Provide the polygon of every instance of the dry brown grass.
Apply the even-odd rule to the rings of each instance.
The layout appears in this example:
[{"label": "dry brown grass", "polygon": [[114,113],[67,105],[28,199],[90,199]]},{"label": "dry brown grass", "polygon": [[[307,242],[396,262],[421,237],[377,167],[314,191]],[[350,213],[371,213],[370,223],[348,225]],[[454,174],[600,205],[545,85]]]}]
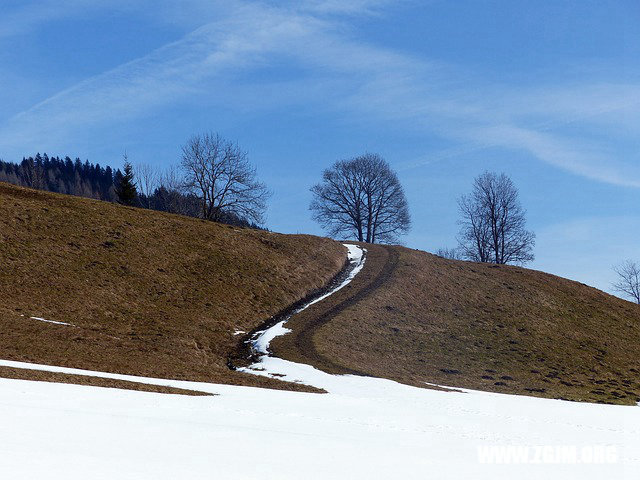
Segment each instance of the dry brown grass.
[{"label": "dry brown grass", "polygon": [[[247,331],[329,281],[343,267],[346,249],[332,240],[302,235],[285,235],[231,227],[178,216],[0,184],[0,358],[144,376],[296,389],[301,386],[230,371],[225,361],[237,342],[236,330]],[[70,327],[31,320],[31,316],[74,324]]]},{"label": "dry brown grass", "polygon": [[[579,283],[528,269],[447,260],[422,252],[393,246],[389,251],[398,255],[397,267],[389,280],[355,304],[348,307],[315,332],[313,340],[320,359],[317,365],[335,371],[353,371],[419,385],[426,382],[457,387],[582,401],[633,404],[640,400],[640,307]],[[388,256],[383,247],[371,247],[365,270],[353,282],[348,295],[353,295],[371,281]],[[294,336],[275,341],[276,353],[285,357],[299,358],[301,354],[292,347]],[[303,316],[289,324],[296,332],[296,321],[306,321]],[[322,359],[331,359],[332,365],[322,365]],[[338,302],[342,297],[338,296],[331,301]]]},{"label": "dry brown grass", "polygon": [[[136,375],[304,390],[300,385],[229,371],[226,358],[237,349],[236,330],[248,331],[326,283],[343,267],[345,249],[335,241],[309,236],[288,236],[230,227],[183,217],[36,191],[0,184],[0,358]],[[427,382],[458,387],[585,401],[632,404],[640,399],[640,307],[581,284],[539,272],[519,268],[452,261],[404,248],[371,246],[365,268],[347,288],[293,318],[289,326],[305,334],[280,337],[272,345],[277,355],[314,364],[329,371],[370,374],[416,385]],[[134,388],[149,388],[72,376],[1,368],[0,376]],[[42,322],[29,317],[72,323],[72,327]],[[343,308],[329,319],[325,316],[341,304]]]},{"label": "dry brown grass", "polygon": [[148,392],[185,395],[190,396],[212,396],[213,394],[201,391],[162,386],[122,380],[72,374],[5,367],[0,367],[0,377],[4,378],[44,382],[63,383],[110,388],[115,388]]}]

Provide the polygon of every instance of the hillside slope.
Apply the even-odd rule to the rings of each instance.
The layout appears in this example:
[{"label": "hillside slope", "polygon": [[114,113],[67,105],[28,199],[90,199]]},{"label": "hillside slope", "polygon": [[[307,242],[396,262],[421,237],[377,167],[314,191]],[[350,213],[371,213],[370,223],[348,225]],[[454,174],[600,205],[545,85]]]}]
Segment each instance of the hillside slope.
[{"label": "hillside slope", "polygon": [[284,235],[231,227],[188,218],[73,197],[25,189],[0,182],[0,358],[144,376],[290,388],[297,386],[230,371],[225,362],[240,337],[234,333],[250,330],[279,311],[329,282],[341,269],[346,259],[345,247],[331,240],[304,235]]},{"label": "hillside slope", "polygon": [[290,320],[287,325],[294,333],[275,339],[270,345],[277,356],[314,365],[329,372],[362,374],[389,378],[415,385],[435,384],[491,391],[595,402],[634,404],[640,400],[640,307],[579,283],[523,268],[447,260],[427,253],[399,247],[366,246],[369,250],[364,269],[347,288]]}]

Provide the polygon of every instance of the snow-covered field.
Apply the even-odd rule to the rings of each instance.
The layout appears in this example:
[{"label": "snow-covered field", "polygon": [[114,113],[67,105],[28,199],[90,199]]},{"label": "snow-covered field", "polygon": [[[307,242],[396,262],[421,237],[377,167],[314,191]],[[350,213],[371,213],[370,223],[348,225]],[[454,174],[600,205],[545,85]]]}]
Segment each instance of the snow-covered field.
[{"label": "snow-covered field", "polygon": [[[81,386],[0,379],[0,471],[7,479],[177,479],[297,479],[490,478],[552,478],[637,479],[640,465],[640,409],[633,407],[603,406],[475,392],[449,393],[410,387],[379,379],[330,376],[306,367],[271,359],[273,369],[289,371],[294,377],[305,378],[329,390],[329,394],[308,394],[221,385],[207,385],[173,381],[161,383],[184,388],[196,388],[219,394],[212,397],[190,397]],[[482,463],[478,454],[494,447],[529,447],[528,462],[545,460],[537,457],[541,447],[594,454],[601,463],[576,465],[548,457],[553,463],[503,464]]]},{"label": "snow-covered field", "polygon": [[309,366],[264,356],[256,374],[278,373],[326,389],[329,394],[313,394],[113,375],[4,361],[0,364],[94,375],[201,390],[218,394],[210,397],[180,396],[71,385],[0,379],[0,474],[7,479],[278,479],[385,479],[408,478],[451,479],[610,479],[637,479],[640,468],[640,407],[603,406],[470,391],[446,392],[415,388],[380,379],[325,374]]}]

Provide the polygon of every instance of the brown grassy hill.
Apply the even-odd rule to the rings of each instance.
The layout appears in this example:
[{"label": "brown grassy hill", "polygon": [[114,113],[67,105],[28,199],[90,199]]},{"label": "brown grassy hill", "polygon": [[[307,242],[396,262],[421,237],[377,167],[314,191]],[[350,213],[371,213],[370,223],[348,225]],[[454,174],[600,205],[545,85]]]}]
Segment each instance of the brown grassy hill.
[{"label": "brown grassy hill", "polygon": [[[345,291],[337,293],[332,302],[346,301],[346,308],[317,329],[312,336],[317,356],[310,361],[327,370],[362,373],[419,385],[425,382],[476,389],[584,401],[632,404],[640,400],[640,307],[579,283],[529,269],[448,260],[422,252],[399,247],[372,247],[364,270]],[[277,355],[309,361],[308,354],[293,344],[305,344],[291,334],[272,343]],[[358,302],[349,305],[348,297],[356,295],[386,268],[390,269],[391,275],[373,291],[365,291]],[[295,331],[307,332],[313,313],[311,308],[288,324]],[[332,305],[316,306],[316,317]]]},{"label": "brown grassy hill", "polygon": [[[146,376],[291,388],[290,384],[233,372],[226,367],[227,356],[234,348],[238,338],[235,331],[249,331],[274,314],[326,284],[342,267],[346,257],[344,247],[328,239],[298,235],[284,235],[226,226],[189,218],[15,187],[0,182],[0,358]],[[73,326],[42,322],[30,317],[69,323]]]},{"label": "brown grassy hill", "polygon": [[[345,249],[335,241],[309,236],[289,236],[225,226],[199,220],[0,184],[0,358],[147,376],[287,388],[300,386],[230,371],[225,364],[242,335],[233,335],[238,331],[251,331],[271,316],[324,285],[340,270],[345,260]],[[275,340],[272,346],[278,356],[314,364],[329,371],[365,373],[417,385],[428,383],[575,400],[631,404],[640,399],[640,307],[573,281],[526,269],[446,260],[426,253],[399,247],[370,246],[365,268],[348,287],[290,320],[294,333]],[[82,377],[0,368],[0,376],[71,382],[88,382]],[[91,379],[92,384],[145,389],[149,386]],[[32,316],[72,325],[42,322]],[[153,391],[179,391],[152,387]]]}]

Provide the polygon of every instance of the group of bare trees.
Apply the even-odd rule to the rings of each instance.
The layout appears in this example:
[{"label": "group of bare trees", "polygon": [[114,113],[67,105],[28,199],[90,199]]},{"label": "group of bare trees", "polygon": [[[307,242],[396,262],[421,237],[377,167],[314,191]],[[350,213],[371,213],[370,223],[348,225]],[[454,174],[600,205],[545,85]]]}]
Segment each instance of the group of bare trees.
[{"label": "group of bare trees", "polygon": [[341,160],[323,172],[322,182],[311,187],[313,198],[310,207],[314,218],[333,236],[344,236],[368,243],[393,242],[397,240],[398,236],[408,231],[411,223],[407,201],[402,187],[396,174],[385,160],[376,154],[366,154],[347,160]]},{"label": "group of bare trees", "polygon": [[[333,236],[342,236],[369,243],[397,241],[399,236],[407,232],[411,223],[407,201],[398,177],[386,161],[376,154],[366,154],[347,160],[340,160],[323,172],[322,181],[311,188],[313,198],[310,207],[314,218]],[[486,172],[475,178],[471,193],[460,197],[458,201],[460,229],[457,248],[441,248],[436,252],[439,256],[451,259],[500,264],[512,264],[523,265],[534,260],[535,234],[526,228],[526,213],[520,202],[518,191],[513,182],[507,175]],[[618,279],[613,287],[616,291],[640,304],[640,264],[630,260],[614,268]]]},{"label": "group of bare trees", "polygon": [[[398,177],[386,160],[376,154],[367,153],[350,159],[337,161],[323,172],[322,181],[311,188],[312,200],[310,207],[313,217],[331,236],[351,238],[368,243],[394,243],[410,229],[411,223],[407,199]],[[199,202],[199,217],[219,222],[230,213],[255,222],[262,222],[269,193],[264,184],[256,180],[256,170],[250,163],[246,152],[237,145],[213,133],[192,136],[183,146],[179,169],[171,169],[162,178],[153,167],[146,164],[137,165],[136,178],[141,197],[148,201],[162,189],[168,193],[175,191],[185,191]],[[503,174],[486,172],[475,179],[471,193],[459,198],[460,224],[459,245],[454,249],[441,249],[438,254],[445,257],[500,264],[524,264],[534,259],[535,234],[526,229],[525,212],[520,203],[517,190],[510,178]]]},{"label": "group of bare trees", "polygon": [[[112,178],[112,170],[72,161],[37,157],[24,160],[19,167],[0,161],[0,172],[7,178],[11,175],[34,188],[48,188],[47,176],[61,169],[87,172],[101,181],[105,175],[109,178],[106,187],[115,191],[121,203],[230,223],[251,222],[255,225],[263,222],[269,192],[264,184],[257,180],[255,167],[249,162],[247,152],[213,132],[192,136],[183,146],[179,165],[174,165],[162,172],[150,164],[139,163],[132,167],[125,156],[125,174],[118,170]],[[311,188],[313,198],[310,206],[313,216],[332,236],[352,238],[368,243],[395,242],[410,229],[411,221],[406,196],[397,175],[381,156],[368,153],[351,159],[338,161],[322,173],[322,181]],[[475,179],[471,193],[459,197],[460,229],[457,248],[439,248],[437,255],[447,258],[499,264],[526,264],[534,259],[535,234],[526,228],[525,211],[520,204],[518,192],[510,177],[486,171]],[[640,264],[629,260],[614,268],[618,280],[612,285],[616,291],[640,304]]]},{"label": "group of bare trees", "polygon": [[[250,163],[246,152],[237,145],[213,133],[192,136],[183,146],[179,169],[172,168],[162,175],[150,164],[138,164],[134,170],[141,203],[147,208],[152,208],[152,202],[176,192],[188,194],[189,198],[196,198],[199,204],[199,217],[214,221],[223,221],[229,214],[257,223],[263,222],[269,192],[264,184],[256,179],[256,169]],[[347,160],[341,160],[323,172],[322,182],[312,187],[313,199],[310,208],[313,212],[313,217],[334,236],[344,236],[368,243],[393,242],[409,230],[411,224],[407,201],[402,187],[396,174],[385,160],[376,154],[367,154]],[[178,213],[179,203],[164,209]],[[176,199],[186,198],[177,194]]]},{"label": "group of bare trees", "polygon": [[[406,197],[396,174],[385,160],[375,154],[367,154],[347,160],[341,160],[323,172],[322,182],[312,187],[313,199],[310,206],[314,218],[333,236],[344,236],[368,243],[393,242],[409,230],[411,223]],[[504,264],[524,264],[534,259],[535,234],[526,229],[525,212],[520,203],[517,190],[510,178],[505,175],[486,172],[475,179],[471,194],[462,196],[459,201],[461,231],[458,239],[459,245],[452,249],[440,249],[437,254],[449,258]]]}]

